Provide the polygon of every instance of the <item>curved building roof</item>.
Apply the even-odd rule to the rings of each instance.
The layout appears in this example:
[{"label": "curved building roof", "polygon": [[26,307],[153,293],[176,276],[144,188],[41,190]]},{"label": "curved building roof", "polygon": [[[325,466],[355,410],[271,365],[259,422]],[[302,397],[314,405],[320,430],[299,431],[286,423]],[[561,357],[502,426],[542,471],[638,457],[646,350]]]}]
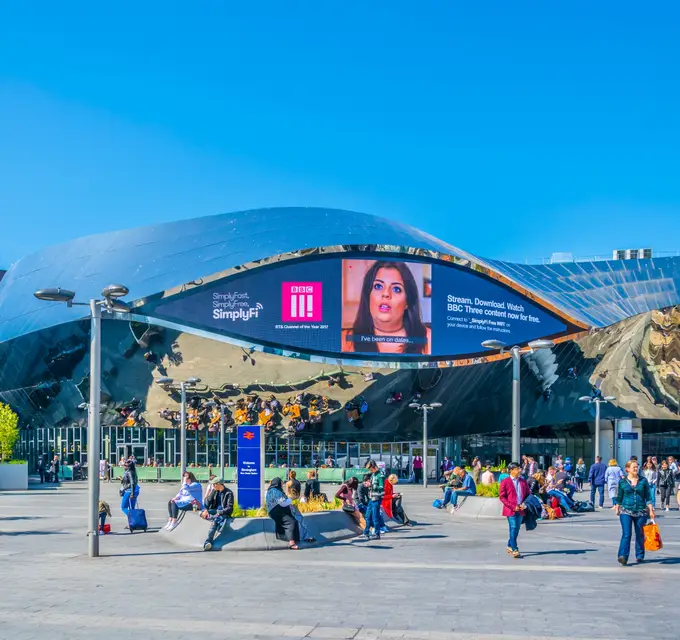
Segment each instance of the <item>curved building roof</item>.
[{"label": "curved building roof", "polygon": [[113,283],[125,284],[130,290],[129,300],[137,300],[243,264],[295,251],[323,246],[383,244],[441,252],[485,265],[499,272],[575,318],[596,326],[605,326],[641,312],[680,303],[680,258],[528,266],[480,259],[413,227],[375,216],[349,211],[315,208],[271,208],[216,215],[84,237],[45,249],[22,259],[10,268],[0,283],[0,342],[86,316],[87,308],[39,301],[32,296],[36,289],[58,286],[76,291],[80,301],[99,296],[103,286]]},{"label": "curved building roof", "polygon": [[297,250],[335,245],[386,244],[437,251],[469,259],[473,258],[449,244],[410,226],[371,215],[341,210],[314,208],[269,208],[209,216],[85,237],[47,248],[20,260],[10,268],[0,284],[0,342],[88,315],[84,307],[68,308],[65,304],[39,301],[32,295],[37,289],[57,286],[76,291],[79,300],[99,297],[102,287],[112,283],[123,283],[130,289],[129,300],[136,300],[236,266]]},{"label": "curved building roof", "polygon": [[605,327],[638,314],[680,304],[680,256],[650,259],[591,261],[538,265],[527,265],[489,260],[484,261],[488,265],[577,319],[596,327]]}]

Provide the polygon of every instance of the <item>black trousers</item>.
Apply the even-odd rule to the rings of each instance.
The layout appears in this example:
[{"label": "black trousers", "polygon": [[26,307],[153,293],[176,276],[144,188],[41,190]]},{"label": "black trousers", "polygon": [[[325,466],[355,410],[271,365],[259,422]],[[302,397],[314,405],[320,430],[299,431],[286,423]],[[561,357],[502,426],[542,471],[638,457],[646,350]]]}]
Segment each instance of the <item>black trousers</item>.
[{"label": "black trousers", "polygon": [[404,511],[402,504],[402,497],[394,497],[392,500],[392,510],[395,521],[396,520],[402,524],[407,524],[410,522]]},{"label": "black trousers", "polygon": [[168,503],[168,513],[170,518],[177,519],[180,511],[191,511],[193,508],[192,504],[180,507],[171,499]]},{"label": "black trousers", "polygon": [[661,498],[661,507],[669,507],[671,498],[674,493],[674,486],[668,487],[664,486],[659,487]]}]

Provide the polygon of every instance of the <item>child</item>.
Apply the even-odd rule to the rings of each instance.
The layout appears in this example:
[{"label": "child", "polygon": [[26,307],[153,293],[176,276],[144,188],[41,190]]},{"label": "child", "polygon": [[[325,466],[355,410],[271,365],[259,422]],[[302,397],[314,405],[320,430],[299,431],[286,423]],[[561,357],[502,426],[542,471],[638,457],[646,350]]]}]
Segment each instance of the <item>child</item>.
[{"label": "child", "polygon": [[104,529],[106,522],[106,516],[111,517],[111,512],[110,507],[108,503],[100,499],[99,504],[99,533],[102,534],[104,533]]}]

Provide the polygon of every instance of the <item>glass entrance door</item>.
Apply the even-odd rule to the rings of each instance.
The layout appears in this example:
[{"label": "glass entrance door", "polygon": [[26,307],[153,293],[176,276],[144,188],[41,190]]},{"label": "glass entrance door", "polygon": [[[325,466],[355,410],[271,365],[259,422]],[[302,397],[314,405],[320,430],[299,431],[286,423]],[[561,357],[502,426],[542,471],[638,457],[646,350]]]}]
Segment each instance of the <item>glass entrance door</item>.
[{"label": "glass entrance door", "polygon": [[147,458],[147,444],[124,444],[117,447],[118,457],[117,462],[120,462],[120,460],[128,458],[133,455],[137,465],[142,465],[146,464]]},{"label": "glass entrance door", "polygon": [[179,462],[175,458],[175,441],[170,439],[166,438],[165,443],[165,463],[168,464],[175,465]]},{"label": "glass entrance door", "polygon": [[[435,444],[428,443],[427,463],[428,477],[429,481],[436,481],[439,473],[438,460],[438,446]],[[422,443],[410,443],[409,475],[412,475],[413,469],[412,464],[414,456],[423,456],[423,450]]]}]

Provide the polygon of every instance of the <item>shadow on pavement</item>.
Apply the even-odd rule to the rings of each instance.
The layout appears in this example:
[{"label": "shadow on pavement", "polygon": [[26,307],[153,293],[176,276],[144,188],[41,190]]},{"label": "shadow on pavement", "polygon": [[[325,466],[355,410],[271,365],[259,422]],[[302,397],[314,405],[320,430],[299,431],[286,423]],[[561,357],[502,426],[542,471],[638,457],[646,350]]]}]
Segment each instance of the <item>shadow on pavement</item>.
[{"label": "shadow on pavement", "polygon": [[[639,564],[642,566],[650,564],[658,564],[669,565],[680,564],[680,558],[659,558],[655,559],[645,559],[645,562]],[[637,563],[630,563],[633,565]]]},{"label": "shadow on pavement", "polygon": [[154,528],[148,528],[146,532],[137,530],[131,533],[130,531],[125,529],[120,531],[112,531],[107,534],[102,535],[109,536],[126,536],[141,534],[145,534],[143,533],[149,534],[158,533],[161,529],[159,526]]},{"label": "shadow on pavement", "polygon": [[0,536],[36,536],[59,535],[68,535],[68,532],[58,531],[0,531]]},{"label": "shadow on pavement", "polygon": [[366,548],[382,550],[390,550],[394,547],[381,544],[376,544],[375,541],[355,540],[350,540],[343,542],[334,542],[328,546],[337,547],[343,547]]},{"label": "shadow on pavement", "polygon": [[46,519],[48,516],[1,516],[0,521],[8,521],[25,520]]},{"label": "shadow on pavement", "polygon": [[159,551],[150,552],[107,554],[102,554],[101,557],[109,558],[132,557],[159,556],[177,555],[198,554],[206,553],[199,549],[194,550],[170,551],[163,552]]},{"label": "shadow on pavement", "polygon": [[530,552],[522,553],[522,557],[527,557],[549,555],[581,555],[590,552],[596,551],[596,549],[569,549],[565,550],[554,550],[534,552]]}]

